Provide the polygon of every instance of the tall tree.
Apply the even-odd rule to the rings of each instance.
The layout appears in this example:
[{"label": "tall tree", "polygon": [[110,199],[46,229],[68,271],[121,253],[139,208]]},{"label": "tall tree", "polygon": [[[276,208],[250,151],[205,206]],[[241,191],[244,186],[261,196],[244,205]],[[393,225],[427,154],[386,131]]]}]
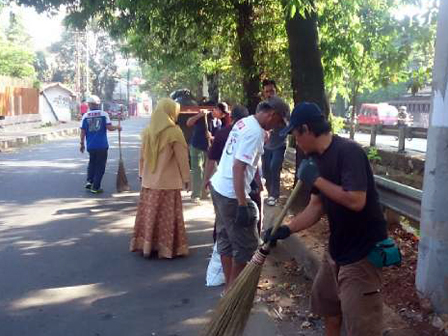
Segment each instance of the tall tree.
[{"label": "tall tree", "polygon": [[[288,37],[291,68],[291,83],[293,91],[293,97],[296,104],[303,101],[313,102],[320,106],[326,115],[330,112],[325,93],[324,75],[319,46],[319,41],[317,25],[317,15],[313,0],[305,4],[301,4],[302,8],[299,11],[298,4],[292,3],[287,12],[286,19],[286,29]],[[285,5],[291,3],[286,0]]]}]

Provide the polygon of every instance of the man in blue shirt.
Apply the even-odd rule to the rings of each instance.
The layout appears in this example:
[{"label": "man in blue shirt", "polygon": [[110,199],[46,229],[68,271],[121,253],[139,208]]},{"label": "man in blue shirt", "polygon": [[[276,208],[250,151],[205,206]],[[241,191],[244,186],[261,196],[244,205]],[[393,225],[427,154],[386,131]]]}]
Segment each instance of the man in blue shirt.
[{"label": "man in blue shirt", "polygon": [[89,153],[89,161],[87,175],[87,181],[85,187],[87,189],[92,193],[97,194],[103,192],[101,188],[101,183],[105,170],[107,159],[109,144],[108,146],[107,131],[121,130],[121,127],[111,125],[111,122],[108,113],[101,110],[101,102],[98,96],[92,95],[86,100],[89,105],[89,111],[83,115],[81,122],[80,149],[81,153],[84,153],[85,149],[85,138],[87,142],[87,150]]}]

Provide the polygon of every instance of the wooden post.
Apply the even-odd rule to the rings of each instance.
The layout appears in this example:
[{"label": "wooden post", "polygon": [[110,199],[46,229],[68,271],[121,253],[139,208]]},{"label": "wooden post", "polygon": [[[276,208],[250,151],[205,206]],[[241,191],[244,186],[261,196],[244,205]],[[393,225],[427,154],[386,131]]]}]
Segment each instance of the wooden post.
[{"label": "wooden post", "polygon": [[375,147],[376,145],[376,138],[378,130],[378,126],[376,125],[372,125],[371,128],[371,132],[370,145],[371,147]]},{"label": "wooden post", "polygon": [[406,129],[406,125],[404,125],[400,124],[398,127],[398,152],[403,153],[405,152],[405,143]]}]

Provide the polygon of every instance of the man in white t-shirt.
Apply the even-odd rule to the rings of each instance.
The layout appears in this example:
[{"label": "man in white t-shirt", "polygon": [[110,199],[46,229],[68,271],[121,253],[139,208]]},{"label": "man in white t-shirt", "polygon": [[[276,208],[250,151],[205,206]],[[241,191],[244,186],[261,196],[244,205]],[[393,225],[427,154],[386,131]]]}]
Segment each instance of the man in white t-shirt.
[{"label": "man in white t-shirt", "polygon": [[258,234],[256,226],[259,216],[257,208],[254,202],[250,200],[249,195],[251,189],[250,184],[253,180],[263,153],[265,131],[274,128],[283,122],[283,116],[274,110],[268,102],[263,102],[258,105],[256,114],[240,120],[234,125],[227,140],[217,171],[211,179],[212,195],[216,216],[217,248],[220,255],[225,275],[226,291],[251,258],[258,246]]}]

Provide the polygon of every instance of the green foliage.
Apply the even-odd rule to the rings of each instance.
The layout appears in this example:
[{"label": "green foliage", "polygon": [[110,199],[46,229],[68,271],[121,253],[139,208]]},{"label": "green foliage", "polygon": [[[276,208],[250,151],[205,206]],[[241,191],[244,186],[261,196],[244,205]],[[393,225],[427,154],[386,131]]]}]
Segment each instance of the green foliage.
[{"label": "green foliage", "polygon": [[329,120],[332,130],[332,132],[335,134],[339,134],[344,128],[345,124],[345,119],[342,117],[334,116],[333,113],[330,113],[328,117],[328,122]]},{"label": "green foliage", "polygon": [[368,160],[372,163],[379,163],[381,160],[382,159],[378,152],[377,148],[375,147],[370,147],[368,152],[367,154]]},{"label": "green foliage", "polygon": [[35,75],[35,71],[33,66],[34,60],[34,54],[29,48],[29,36],[25,31],[20,16],[11,13],[8,25],[5,30],[0,36],[0,75],[22,78],[33,78]]},{"label": "green foliage", "polygon": [[[116,42],[111,39],[107,33],[98,27],[95,23],[91,23],[88,28],[89,42],[89,66],[90,82],[85,84],[85,62],[87,46],[87,39],[86,31],[76,31],[71,28],[67,28],[63,33],[60,41],[54,43],[50,46],[49,51],[54,57],[56,65],[52,72],[51,79],[52,81],[65,83],[73,87],[75,86],[77,63],[77,55],[79,52],[81,80],[81,85],[82,91],[86,90],[87,84],[91,92],[107,100],[111,100],[113,91],[115,87],[115,79],[118,75],[117,73],[116,56],[119,50]],[[44,69],[45,67],[42,60],[40,67]]]},{"label": "green foliage", "polygon": [[[18,0],[20,4],[31,5],[41,11],[53,10],[64,4],[70,16],[67,21],[73,25],[82,27],[92,18],[98,19],[98,25],[106,29],[115,37],[124,42],[124,51],[137,57],[146,64],[144,74],[150,90],[157,96],[166,95],[174,89],[186,87],[198,93],[203,73],[218,79],[222,99],[241,102],[243,95],[243,82],[249,76],[275,79],[279,85],[281,96],[290,99],[292,95],[290,85],[291,81],[287,39],[285,29],[285,17],[297,13],[303,16],[306,11],[316,11],[318,19],[320,44],[327,91],[332,99],[339,94],[354,101],[361,92],[373,92],[382,87],[390,88],[373,99],[381,100],[380,95],[386,96],[395,92],[394,83],[406,83],[414,92],[428,83],[432,61],[436,8],[432,6],[425,15],[399,20],[392,13],[403,4],[418,2],[413,0],[360,0],[346,1],[324,0],[227,0],[223,1],[201,0],[181,0],[159,1],[129,0],[112,1],[94,0]],[[237,31],[238,23],[236,7],[249,3],[254,9],[253,22],[255,31],[249,38],[253,40],[256,47],[254,68],[244,69],[238,61],[241,55],[238,45]],[[61,70],[61,77],[73,76]]]},{"label": "green foliage", "polygon": [[21,46],[15,45],[8,41],[4,41],[0,40],[0,75],[4,75],[8,76],[21,78],[34,77],[35,71],[33,66],[34,58],[34,54],[30,51],[22,48]]}]

